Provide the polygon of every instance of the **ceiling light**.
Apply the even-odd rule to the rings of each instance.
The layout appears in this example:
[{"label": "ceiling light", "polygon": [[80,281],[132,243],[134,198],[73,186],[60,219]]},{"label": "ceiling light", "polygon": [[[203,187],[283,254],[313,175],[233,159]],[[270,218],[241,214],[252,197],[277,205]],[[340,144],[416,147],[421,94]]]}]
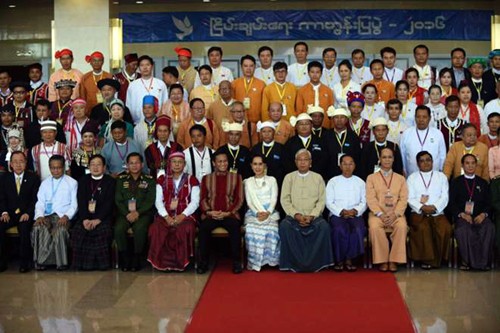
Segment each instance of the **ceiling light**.
[{"label": "ceiling light", "polygon": [[118,5],[120,3],[117,1],[113,1],[114,6],[115,5]]},{"label": "ceiling light", "polygon": [[14,4],[12,4],[7,7],[11,8],[15,8],[17,6]]},{"label": "ceiling light", "polygon": [[204,3],[209,3],[211,1],[209,0],[203,0]]},{"label": "ceiling light", "polygon": [[143,1],[136,1],[136,4],[142,4],[145,2]]}]

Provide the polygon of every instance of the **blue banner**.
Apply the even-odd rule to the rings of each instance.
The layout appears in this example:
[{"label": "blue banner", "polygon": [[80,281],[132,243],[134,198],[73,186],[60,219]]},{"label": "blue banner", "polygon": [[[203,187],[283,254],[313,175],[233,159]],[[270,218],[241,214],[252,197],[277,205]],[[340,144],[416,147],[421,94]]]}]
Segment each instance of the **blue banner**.
[{"label": "blue banner", "polygon": [[285,11],[242,11],[220,12],[182,12],[160,13],[121,13],[120,17],[124,22],[124,43],[145,43],[191,41],[249,41],[272,40],[464,40],[487,41],[491,38],[490,22],[493,11],[453,10],[313,10],[297,11],[287,10]]}]

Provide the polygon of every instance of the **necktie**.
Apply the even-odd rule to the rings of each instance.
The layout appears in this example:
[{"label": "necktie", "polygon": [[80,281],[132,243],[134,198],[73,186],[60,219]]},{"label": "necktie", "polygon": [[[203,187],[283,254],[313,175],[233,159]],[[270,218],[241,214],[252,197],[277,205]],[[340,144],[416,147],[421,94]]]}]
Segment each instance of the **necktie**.
[{"label": "necktie", "polygon": [[20,177],[16,177],[16,184],[17,194],[21,193],[20,192],[21,184],[21,179]]}]

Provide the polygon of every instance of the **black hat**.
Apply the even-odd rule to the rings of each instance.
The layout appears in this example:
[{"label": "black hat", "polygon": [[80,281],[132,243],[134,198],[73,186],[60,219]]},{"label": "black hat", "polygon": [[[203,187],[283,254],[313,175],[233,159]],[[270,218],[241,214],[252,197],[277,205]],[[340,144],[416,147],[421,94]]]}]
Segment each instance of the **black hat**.
[{"label": "black hat", "polygon": [[109,86],[113,87],[116,91],[119,91],[121,86],[121,84],[117,80],[106,78],[107,79],[102,79],[97,82],[97,85],[100,91],[105,86]]},{"label": "black hat", "polygon": [[27,66],[28,70],[31,70],[32,68],[39,69],[41,72],[43,69],[43,68],[41,64],[39,63],[35,63],[31,64]]},{"label": "black hat", "polygon": [[16,81],[17,82],[12,82],[9,87],[11,91],[15,89],[14,88],[18,87],[22,87],[23,88],[27,91],[29,91],[31,90],[31,86],[27,83],[26,82]]}]

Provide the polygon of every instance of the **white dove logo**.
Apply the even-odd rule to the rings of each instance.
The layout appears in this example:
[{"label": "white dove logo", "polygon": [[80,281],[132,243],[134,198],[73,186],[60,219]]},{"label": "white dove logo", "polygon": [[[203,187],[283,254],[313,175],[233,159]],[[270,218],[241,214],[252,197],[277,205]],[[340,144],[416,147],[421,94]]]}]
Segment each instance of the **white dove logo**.
[{"label": "white dove logo", "polygon": [[183,33],[176,33],[176,35],[179,40],[183,40],[184,38],[185,37],[190,35],[193,31],[193,27],[190,22],[188,17],[186,16],[183,21],[173,16],[172,17],[173,22],[177,29],[181,31]]}]

